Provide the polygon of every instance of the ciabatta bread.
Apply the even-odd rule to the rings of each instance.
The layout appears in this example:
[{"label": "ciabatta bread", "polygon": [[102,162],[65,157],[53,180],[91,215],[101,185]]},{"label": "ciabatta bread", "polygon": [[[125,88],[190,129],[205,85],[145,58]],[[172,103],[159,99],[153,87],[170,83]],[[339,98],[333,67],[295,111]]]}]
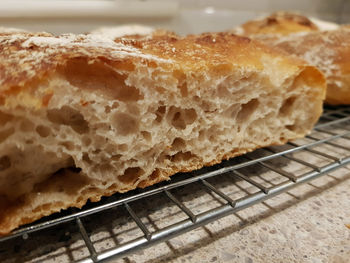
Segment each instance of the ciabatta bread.
[{"label": "ciabatta bread", "polygon": [[271,14],[268,16],[261,17],[247,22],[238,27],[236,27],[233,31],[238,34],[251,35],[263,35],[261,36],[271,35],[271,37],[276,36],[284,36],[296,33],[335,30],[341,27],[336,23],[325,21],[314,18],[309,18],[305,16],[295,13],[280,11]]},{"label": "ciabatta bread", "polygon": [[266,35],[288,35],[292,33],[306,32],[315,31],[319,30],[318,26],[314,23],[308,18],[299,14],[280,11],[272,14],[266,17],[260,17],[256,19],[246,22],[233,30],[238,34],[246,34],[259,35],[257,34]]},{"label": "ciabatta bread", "polygon": [[67,35],[56,36],[46,33],[0,33],[0,234],[6,234],[21,225],[69,207],[82,207],[87,200],[98,201],[102,196],[148,186],[167,179],[175,173],[189,171],[269,145],[282,144],[289,140],[302,137],[309,132],[321,114],[325,90],[325,80],[320,71],[298,59],[289,57],[247,38],[225,33],[195,35],[180,37],[170,33],[155,34],[144,38],[112,38],[101,35]]},{"label": "ciabatta bread", "polygon": [[250,21],[232,31],[240,34],[260,41],[272,47],[280,49],[303,59],[312,65],[317,66],[326,76],[328,85],[326,99],[326,103],[331,104],[350,104],[350,29],[346,26],[342,26],[332,23],[305,17],[295,14],[280,12],[264,18]]}]

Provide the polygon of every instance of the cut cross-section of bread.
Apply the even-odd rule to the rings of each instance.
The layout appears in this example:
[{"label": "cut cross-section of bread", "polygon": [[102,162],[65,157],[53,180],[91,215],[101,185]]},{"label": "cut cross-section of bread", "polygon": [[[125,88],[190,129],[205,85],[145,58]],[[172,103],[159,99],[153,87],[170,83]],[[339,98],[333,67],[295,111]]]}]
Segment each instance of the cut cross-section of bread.
[{"label": "cut cross-section of bread", "polygon": [[101,35],[62,35],[57,37],[47,33],[19,33],[0,33],[0,234],[6,234],[21,225],[69,207],[82,207],[87,200],[98,201],[102,196],[155,184],[178,172],[190,171],[265,146],[282,144],[289,140],[301,137],[308,133],[320,116],[325,92],[325,79],[317,69],[297,59],[289,57],[246,38],[227,33],[216,33],[181,37],[165,32],[144,38],[105,38]]},{"label": "cut cross-section of bread", "polygon": [[319,20],[302,16],[297,14],[282,12],[278,12],[266,17],[255,20],[249,21],[233,30],[233,32],[258,40],[269,46],[276,48],[303,59],[312,65],[316,66],[323,72],[326,77],[328,85],[326,99],[326,103],[331,104],[350,104],[350,31],[348,26],[340,26],[334,23]]}]

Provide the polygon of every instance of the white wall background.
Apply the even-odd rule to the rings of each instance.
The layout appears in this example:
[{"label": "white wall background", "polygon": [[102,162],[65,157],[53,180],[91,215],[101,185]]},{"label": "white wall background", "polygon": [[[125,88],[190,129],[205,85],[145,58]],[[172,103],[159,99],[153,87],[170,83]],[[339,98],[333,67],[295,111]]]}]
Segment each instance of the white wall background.
[{"label": "white wall background", "polygon": [[264,15],[277,10],[284,10],[297,11],[306,15],[340,23],[350,23],[350,0],[176,0],[58,0],[0,0],[0,26],[15,27],[22,28],[33,31],[45,31],[57,33],[71,32],[75,33],[86,32],[98,27],[134,23],[139,23],[169,29],[183,34],[210,31],[221,31],[229,29],[254,17]]}]

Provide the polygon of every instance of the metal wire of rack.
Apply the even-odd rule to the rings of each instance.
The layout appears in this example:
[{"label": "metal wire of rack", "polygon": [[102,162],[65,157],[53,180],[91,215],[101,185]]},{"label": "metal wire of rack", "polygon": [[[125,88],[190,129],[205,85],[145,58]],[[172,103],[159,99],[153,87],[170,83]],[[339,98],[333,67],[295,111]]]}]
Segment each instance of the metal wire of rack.
[{"label": "metal wire of rack", "polygon": [[[79,233],[84,242],[89,254],[86,258],[80,260],[80,262],[98,262],[117,257],[121,257],[140,249],[145,248],[164,241],[246,208],[289,190],[300,184],[310,181],[350,163],[350,107],[326,107],[319,122],[311,133],[302,140],[290,142],[283,146],[275,147],[268,147],[262,150],[263,154],[257,153],[248,154],[209,168],[204,168],[189,174],[178,175],[172,180],[150,188],[134,191],[126,195],[119,195],[107,198],[102,202],[81,210],[73,209],[66,213],[48,217],[40,221],[14,231],[11,235],[0,238],[0,245],[22,236],[24,240],[40,231],[44,231],[53,227],[63,225],[68,222],[76,224]],[[108,210],[123,208],[127,214],[142,232],[143,235],[103,251],[97,251],[86,227],[83,221],[95,214],[103,216]],[[184,213],[185,218],[177,222],[161,228],[151,230],[138,215],[132,207],[133,202],[147,199],[155,195],[160,198],[172,203]],[[200,184],[206,191],[214,194],[222,200],[220,205],[203,212],[196,213],[180,198],[176,196],[175,192],[184,187],[193,185],[195,183]],[[224,174],[235,180],[241,180],[258,190],[253,193],[249,193],[239,198],[234,198],[211,182]],[[272,172],[283,179],[276,183],[267,180],[268,186],[262,181],[257,180],[248,173],[253,166],[255,170],[262,170]],[[309,170],[301,174],[288,171],[285,164],[289,162],[293,162]],[[298,157],[298,153],[311,155],[315,157],[323,158],[322,165],[313,163],[309,158]],[[319,150],[320,146],[328,148],[328,150]]]}]

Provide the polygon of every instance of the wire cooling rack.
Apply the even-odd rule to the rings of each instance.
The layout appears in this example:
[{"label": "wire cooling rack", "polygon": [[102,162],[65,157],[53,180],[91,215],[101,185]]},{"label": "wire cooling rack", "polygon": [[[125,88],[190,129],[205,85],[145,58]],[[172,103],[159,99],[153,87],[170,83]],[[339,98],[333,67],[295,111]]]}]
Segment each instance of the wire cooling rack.
[{"label": "wire cooling rack", "polygon": [[[5,248],[16,242],[29,242],[34,237],[42,236],[40,243],[47,243],[46,236],[49,231],[63,231],[63,242],[73,231],[82,240],[86,251],[86,256],[75,260],[82,262],[100,262],[112,258],[121,257],[140,249],[162,242],[186,232],[275,196],[296,186],[321,176],[350,163],[350,107],[327,107],[311,134],[300,140],[293,141],[281,146],[264,148],[243,156],[226,161],[216,166],[204,168],[195,172],[175,175],[171,180],[143,190],[136,190],[126,194],[117,194],[98,203],[89,203],[82,210],[70,209],[43,219],[37,222],[14,231],[11,235],[0,238],[0,260],[1,258],[1,247]],[[134,225],[134,233],[139,232],[139,234],[131,235],[125,240],[119,239],[107,248],[101,249],[96,249],[96,241],[93,237],[95,232],[111,221],[117,229],[122,229],[125,225],[130,223]],[[145,219],[150,218],[145,203],[151,203],[153,213],[163,213],[164,208],[175,206],[182,215],[176,220],[165,218],[167,223],[157,227]],[[218,201],[214,207],[208,203],[203,205],[203,199],[197,198],[203,194],[203,190],[213,196]],[[110,236],[117,235],[114,230],[110,230]],[[205,207],[204,210],[197,207]]]}]

